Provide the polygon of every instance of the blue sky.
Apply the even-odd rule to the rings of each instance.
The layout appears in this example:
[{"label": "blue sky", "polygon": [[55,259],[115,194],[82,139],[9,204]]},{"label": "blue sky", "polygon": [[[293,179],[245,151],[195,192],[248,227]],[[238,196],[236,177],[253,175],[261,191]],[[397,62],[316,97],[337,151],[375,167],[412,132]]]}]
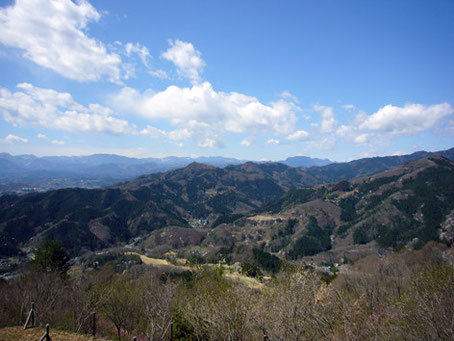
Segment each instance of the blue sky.
[{"label": "blue sky", "polygon": [[122,1],[18,0],[1,2],[0,12],[0,151],[15,154],[58,155],[86,155],[96,153],[112,153],[137,157],[192,156],[224,156],[255,160],[280,160],[290,156],[303,155],[341,161],[368,156],[410,153],[419,150],[435,151],[454,147],[454,1],[428,1],[323,1]]}]

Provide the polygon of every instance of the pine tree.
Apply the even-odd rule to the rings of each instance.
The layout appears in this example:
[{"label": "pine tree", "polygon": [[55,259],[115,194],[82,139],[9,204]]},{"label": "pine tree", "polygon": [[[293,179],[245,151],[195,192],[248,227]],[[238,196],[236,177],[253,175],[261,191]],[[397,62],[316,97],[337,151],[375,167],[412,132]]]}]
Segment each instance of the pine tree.
[{"label": "pine tree", "polygon": [[63,277],[65,277],[70,266],[69,261],[69,257],[66,252],[66,250],[60,245],[58,241],[54,240],[46,240],[35,252],[35,257],[32,263],[34,267],[41,271],[50,272],[55,272],[59,273]]}]

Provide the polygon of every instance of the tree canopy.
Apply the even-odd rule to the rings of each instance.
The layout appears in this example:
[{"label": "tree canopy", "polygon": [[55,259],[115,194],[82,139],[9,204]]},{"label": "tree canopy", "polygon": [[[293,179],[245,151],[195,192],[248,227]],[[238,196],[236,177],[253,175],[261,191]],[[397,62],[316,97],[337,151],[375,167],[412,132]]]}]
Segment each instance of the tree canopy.
[{"label": "tree canopy", "polygon": [[32,262],[33,266],[39,270],[49,272],[58,272],[61,276],[65,276],[70,267],[69,262],[69,257],[64,249],[57,240],[46,240],[40,247],[36,249],[35,253],[35,257]]}]

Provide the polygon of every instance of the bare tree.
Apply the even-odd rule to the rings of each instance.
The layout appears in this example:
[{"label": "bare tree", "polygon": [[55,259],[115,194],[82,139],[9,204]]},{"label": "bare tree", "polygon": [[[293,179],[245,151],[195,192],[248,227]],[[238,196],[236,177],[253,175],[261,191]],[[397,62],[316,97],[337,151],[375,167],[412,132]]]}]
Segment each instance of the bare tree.
[{"label": "bare tree", "polygon": [[454,340],[454,267],[449,264],[430,266],[419,274],[416,278],[401,305],[399,305],[401,317],[399,325],[402,329],[402,335],[406,335],[409,339],[427,339],[450,340]]},{"label": "bare tree", "polygon": [[118,340],[121,341],[121,335],[123,330],[126,333],[133,330],[139,322],[139,311],[140,297],[142,293],[142,288],[131,279],[121,276],[114,279],[109,283],[105,284],[102,290],[105,290],[106,295],[105,299],[100,305],[101,311],[114,325],[117,332]]},{"label": "bare tree", "polygon": [[[93,311],[95,311],[105,303],[110,293],[108,286],[94,286],[92,279],[84,276],[73,279],[67,289],[66,297],[67,307],[71,311],[73,318],[73,329],[77,334],[86,325],[91,316]],[[84,331],[88,331],[88,327],[87,329]]]},{"label": "bare tree", "polygon": [[326,284],[322,283],[316,274],[309,272],[283,273],[278,280],[263,291],[260,304],[256,306],[255,315],[256,322],[261,330],[272,340],[301,340],[326,339],[334,335],[337,310],[335,305],[331,304],[332,298],[331,290]]},{"label": "bare tree", "polygon": [[203,275],[199,275],[197,279],[190,288],[185,289],[180,292],[178,304],[178,310],[185,322],[189,324],[193,329],[197,339],[209,339],[248,340],[253,338],[252,310],[254,298],[254,291],[239,283],[235,283],[224,278],[215,271],[208,272],[206,269]]},{"label": "bare tree", "polygon": [[163,284],[153,274],[149,274],[145,284],[141,302],[141,311],[146,320],[145,325],[144,332],[148,340],[163,340],[167,337],[172,321],[172,310],[176,292],[176,285],[170,282]]}]

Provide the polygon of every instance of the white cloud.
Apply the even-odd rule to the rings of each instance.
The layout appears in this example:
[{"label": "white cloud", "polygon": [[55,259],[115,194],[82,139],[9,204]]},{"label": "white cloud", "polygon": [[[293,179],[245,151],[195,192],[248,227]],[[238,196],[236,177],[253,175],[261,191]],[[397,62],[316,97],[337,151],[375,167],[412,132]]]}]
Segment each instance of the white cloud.
[{"label": "white cloud", "polygon": [[187,125],[187,127],[168,131],[157,128],[149,125],[144,129],[140,131],[141,134],[150,136],[154,139],[158,139],[162,140],[164,139],[175,142],[178,146],[182,147],[184,145],[180,141],[185,141],[191,139],[195,141],[197,146],[204,148],[213,148],[215,147],[220,148],[224,146],[218,135],[207,127],[190,120]]},{"label": "white cloud", "polygon": [[278,145],[280,144],[280,140],[274,139],[270,139],[266,141],[266,144],[274,144]]},{"label": "white cloud", "polygon": [[280,95],[281,98],[291,100],[296,103],[299,103],[298,98],[291,93],[290,91],[286,90],[284,90]]},{"label": "white cloud", "polygon": [[168,79],[168,75],[167,74],[164,70],[159,69],[157,70],[152,70],[146,71],[152,76],[161,79]]},{"label": "white cloud", "polygon": [[76,132],[119,133],[133,132],[127,121],[115,118],[111,110],[98,104],[91,104],[87,107],[81,105],[74,101],[72,97],[69,93],[62,93],[49,89],[39,88],[27,83],[20,83],[17,87],[22,90],[12,93],[7,89],[0,87],[0,109],[6,121],[18,125],[30,125]]},{"label": "white cloud", "polygon": [[220,136],[211,132],[207,131],[203,132],[202,133],[201,138],[198,138],[197,145],[198,147],[205,148],[224,148],[225,146],[223,142],[221,141]]},{"label": "white cloud", "polygon": [[306,150],[310,152],[312,152],[315,150],[334,150],[336,146],[337,142],[333,136],[333,135],[319,135],[313,140],[311,140],[306,143]]},{"label": "white cloud", "polygon": [[293,133],[288,135],[287,138],[288,140],[293,141],[300,141],[307,138],[309,135],[309,133],[303,130],[298,130]]},{"label": "white cloud", "polygon": [[351,131],[352,128],[346,125],[342,125],[336,130],[336,134],[337,134],[344,137],[348,135]]},{"label": "white cloud", "polygon": [[431,129],[443,118],[454,113],[453,107],[448,102],[435,105],[427,106],[420,104],[407,104],[403,107],[399,107],[391,105],[387,105],[379,110],[375,113],[369,116],[363,117],[364,121],[360,124],[359,128],[379,131],[395,135],[410,135],[425,130]]},{"label": "white cloud", "polygon": [[242,140],[240,144],[243,146],[248,147],[249,147],[255,143],[255,139],[252,137],[246,137],[246,138]]},{"label": "white cloud", "polygon": [[89,22],[99,20],[100,15],[92,5],[84,0],[79,0],[76,4],[70,0],[16,0],[14,5],[0,9],[0,43],[11,47],[20,49],[24,51],[24,57],[43,67],[51,69],[67,78],[80,81],[97,81],[104,76],[113,82],[120,83],[121,75],[120,65],[122,60],[117,54],[108,52],[102,42],[87,36],[86,29]]},{"label": "white cloud", "polygon": [[[135,112],[152,121],[165,120],[175,127],[188,129],[192,132],[191,137],[199,139],[203,136],[206,141],[216,141],[225,133],[242,133],[286,136],[293,133],[297,120],[295,112],[301,110],[291,102],[279,100],[268,105],[261,104],[256,98],[233,92],[228,93],[222,92],[216,92],[208,81],[188,88],[180,88],[172,85],[162,92],[147,91],[142,94],[131,88],[124,88],[115,96],[111,99],[114,106],[122,110],[127,110]],[[198,144],[205,146],[214,144],[210,142],[203,143],[199,141]]]},{"label": "white cloud", "polygon": [[333,108],[331,107],[324,106],[318,105],[314,105],[313,108],[315,111],[320,113],[322,118],[320,130],[321,133],[332,133],[335,129],[338,123],[334,116]]},{"label": "white cloud", "polygon": [[128,42],[125,46],[125,50],[128,57],[134,54],[138,55],[142,62],[146,67],[149,67],[149,61],[151,58],[148,48],[138,43],[133,44],[133,43]]},{"label": "white cloud", "polygon": [[158,69],[153,69],[151,62],[153,58],[149,51],[147,47],[138,43],[133,43],[129,42],[124,44],[119,41],[115,41],[113,45],[110,46],[112,50],[117,52],[128,58],[128,63],[122,63],[123,74],[124,72],[123,78],[127,79],[135,77],[136,73],[136,66],[134,58],[137,57],[141,60],[142,63],[145,67],[145,72],[153,77],[161,79],[167,79],[169,78],[167,74],[164,70]]},{"label": "white cloud", "polygon": [[182,41],[178,40],[175,41],[169,40],[170,48],[160,56],[164,57],[163,58],[173,62],[177,68],[178,73],[180,76],[188,78],[192,84],[196,84],[200,82],[200,74],[203,70],[205,63],[202,59],[200,51],[195,49],[192,43]]},{"label": "white cloud", "polygon": [[23,138],[15,135],[9,134],[9,135],[5,137],[4,141],[11,144],[16,143],[28,143],[28,139],[27,138]]},{"label": "white cloud", "polygon": [[356,106],[352,104],[344,104],[346,105],[342,105],[342,108],[348,111],[352,111],[356,109]]},{"label": "white cloud", "polygon": [[39,133],[38,133],[36,137],[43,140],[48,141],[53,144],[58,145],[64,145],[65,143],[65,141],[57,140],[53,140],[49,139],[46,135]]},{"label": "white cloud", "polygon": [[147,125],[147,127],[139,132],[144,135],[148,135],[152,137],[157,139],[162,138],[167,138],[171,140],[176,141],[186,140],[192,137],[193,133],[193,132],[186,128],[171,131],[167,131],[157,128],[153,126]]},{"label": "white cloud", "polygon": [[359,135],[354,138],[354,142],[358,144],[364,144],[368,142],[369,138],[369,134],[366,133],[364,134]]}]

